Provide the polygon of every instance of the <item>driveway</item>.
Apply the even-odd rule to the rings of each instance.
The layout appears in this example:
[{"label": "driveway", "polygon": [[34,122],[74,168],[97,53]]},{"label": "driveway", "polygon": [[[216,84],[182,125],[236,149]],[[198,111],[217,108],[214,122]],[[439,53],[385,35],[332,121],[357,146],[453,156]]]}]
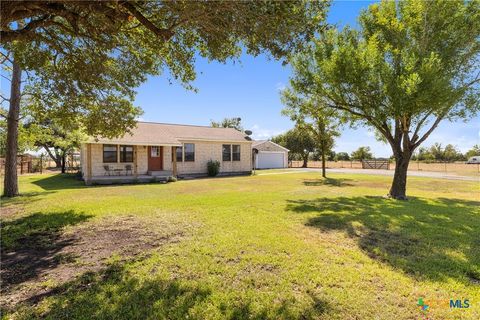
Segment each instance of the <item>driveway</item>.
[{"label": "driveway", "polygon": [[[463,176],[452,174],[446,174],[442,172],[424,171],[409,171],[408,174],[409,176],[422,177],[437,178],[451,180],[455,180],[476,181],[480,182],[480,177],[470,176]],[[369,169],[359,169],[337,168],[331,168],[326,171],[332,173],[348,173],[374,175],[378,175],[393,176],[394,172],[393,170]],[[303,172],[321,172],[321,168],[289,168],[289,170],[280,170],[276,172],[261,173],[261,171],[257,171],[257,175],[283,174]]]}]

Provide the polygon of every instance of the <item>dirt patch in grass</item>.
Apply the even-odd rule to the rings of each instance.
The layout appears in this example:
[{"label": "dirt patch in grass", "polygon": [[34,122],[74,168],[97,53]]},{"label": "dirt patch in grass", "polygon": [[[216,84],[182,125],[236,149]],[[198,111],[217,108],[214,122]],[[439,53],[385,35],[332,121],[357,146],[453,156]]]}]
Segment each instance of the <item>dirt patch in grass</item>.
[{"label": "dirt patch in grass", "polygon": [[16,216],[20,211],[20,209],[22,209],[17,206],[2,206],[0,210],[0,217],[2,220]]},{"label": "dirt patch in grass", "polygon": [[16,246],[2,251],[2,264],[1,273],[2,283],[0,305],[2,309],[11,309],[20,303],[35,303],[47,296],[55,293],[55,289],[78,276],[87,272],[95,272],[103,268],[113,255],[126,259],[140,258],[148,255],[153,251],[167,244],[180,241],[185,235],[185,228],[180,224],[168,223],[158,219],[142,219],[131,216],[116,218],[105,218],[100,221],[90,221],[65,231],[49,234],[45,232],[38,232],[31,234],[27,238],[18,240]]}]

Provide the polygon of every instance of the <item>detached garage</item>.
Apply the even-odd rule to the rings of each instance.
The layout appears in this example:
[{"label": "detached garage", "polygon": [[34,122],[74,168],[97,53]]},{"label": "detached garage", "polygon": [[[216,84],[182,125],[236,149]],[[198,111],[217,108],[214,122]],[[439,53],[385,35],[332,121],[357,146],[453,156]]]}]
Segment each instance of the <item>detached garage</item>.
[{"label": "detached garage", "polygon": [[257,169],[288,168],[288,154],[289,150],[271,141],[262,140],[260,141],[253,141],[252,147],[254,150],[254,167]]}]

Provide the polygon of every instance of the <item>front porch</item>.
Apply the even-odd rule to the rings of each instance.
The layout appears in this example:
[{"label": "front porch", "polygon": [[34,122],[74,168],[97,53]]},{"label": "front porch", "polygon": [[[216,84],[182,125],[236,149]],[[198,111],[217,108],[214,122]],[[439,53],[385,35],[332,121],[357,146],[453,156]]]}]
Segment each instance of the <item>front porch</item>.
[{"label": "front porch", "polygon": [[173,176],[173,172],[168,170],[159,171],[149,172],[148,174],[128,175],[123,174],[121,175],[112,175],[96,176],[92,176],[87,184],[99,184],[103,185],[114,184],[144,183],[157,182],[162,182],[167,181],[169,177]]},{"label": "front porch", "polygon": [[175,146],[158,145],[154,146],[150,145],[104,144],[89,143],[84,146],[83,153],[82,169],[84,181],[87,185],[96,184],[144,183],[165,181],[172,176],[177,177],[177,168],[176,157],[172,156],[175,151]]}]

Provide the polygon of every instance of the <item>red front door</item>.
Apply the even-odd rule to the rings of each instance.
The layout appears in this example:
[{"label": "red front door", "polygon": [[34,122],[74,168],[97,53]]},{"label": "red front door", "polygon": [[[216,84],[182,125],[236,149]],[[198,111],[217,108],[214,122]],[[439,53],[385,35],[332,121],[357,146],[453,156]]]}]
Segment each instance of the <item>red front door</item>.
[{"label": "red front door", "polygon": [[149,146],[148,149],[148,170],[151,171],[159,171],[163,170],[163,148],[160,146]]}]

